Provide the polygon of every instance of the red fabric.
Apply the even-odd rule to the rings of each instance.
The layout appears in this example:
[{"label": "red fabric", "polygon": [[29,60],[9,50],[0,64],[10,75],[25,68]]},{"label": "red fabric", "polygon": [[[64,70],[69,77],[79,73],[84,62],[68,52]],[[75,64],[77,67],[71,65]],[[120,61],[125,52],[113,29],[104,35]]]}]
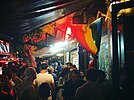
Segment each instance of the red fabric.
[{"label": "red fabric", "polygon": [[97,61],[98,60],[95,59],[91,60],[89,64],[89,68],[96,68],[96,65]]},{"label": "red fabric", "polygon": [[85,38],[84,31],[82,28],[82,25],[78,25],[80,26],[71,26],[72,32],[74,36],[77,40],[86,50],[91,51],[87,43],[86,42]]}]

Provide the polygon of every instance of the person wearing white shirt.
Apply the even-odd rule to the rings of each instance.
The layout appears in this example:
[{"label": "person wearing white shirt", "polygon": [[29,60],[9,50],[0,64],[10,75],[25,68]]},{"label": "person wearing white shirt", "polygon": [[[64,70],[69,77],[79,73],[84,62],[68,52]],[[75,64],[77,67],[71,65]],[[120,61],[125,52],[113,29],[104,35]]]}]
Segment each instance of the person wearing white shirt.
[{"label": "person wearing white shirt", "polygon": [[55,89],[54,80],[53,76],[52,75],[48,73],[47,68],[48,68],[47,64],[43,63],[42,65],[41,63],[41,70],[39,74],[37,74],[37,76],[35,80],[34,79],[34,83],[37,87],[37,88],[43,83],[48,83],[52,91],[53,90]]}]

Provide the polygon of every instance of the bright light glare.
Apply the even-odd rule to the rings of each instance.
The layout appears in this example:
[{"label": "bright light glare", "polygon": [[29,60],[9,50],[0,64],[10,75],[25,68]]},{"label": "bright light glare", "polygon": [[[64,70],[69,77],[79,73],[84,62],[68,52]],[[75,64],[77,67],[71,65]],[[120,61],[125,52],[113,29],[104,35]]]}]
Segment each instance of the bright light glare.
[{"label": "bright light glare", "polygon": [[54,48],[50,49],[50,52],[54,54],[58,52],[63,50],[65,48],[59,48],[53,49]]},{"label": "bright light glare", "polygon": [[56,48],[60,48],[65,46],[69,43],[66,41],[64,42],[59,42],[54,44],[55,49]]},{"label": "bright light glare", "polygon": [[71,33],[71,29],[72,28],[68,27],[66,33],[67,34],[71,34],[72,32]]},{"label": "bright light glare", "polygon": [[52,53],[56,53],[64,49],[65,47],[68,43],[66,40],[65,42],[61,42],[55,43],[53,47],[50,48],[50,52]]},{"label": "bright light glare", "polygon": [[47,8],[35,11],[36,12],[43,12],[49,10],[54,9],[54,7],[51,7]]},{"label": "bright light glare", "polygon": [[70,27],[68,27],[66,31],[66,41],[69,37],[69,34],[70,36],[72,32]]},{"label": "bright light glare", "polygon": [[63,54],[56,54],[56,56],[63,56]]}]

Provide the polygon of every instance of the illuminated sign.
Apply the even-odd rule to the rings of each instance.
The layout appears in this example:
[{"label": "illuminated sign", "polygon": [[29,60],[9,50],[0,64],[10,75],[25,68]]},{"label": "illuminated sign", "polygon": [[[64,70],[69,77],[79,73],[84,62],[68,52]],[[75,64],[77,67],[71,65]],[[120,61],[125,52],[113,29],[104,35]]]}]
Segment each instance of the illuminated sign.
[{"label": "illuminated sign", "polygon": [[8,43],[4,41],[0,40],[0,54],[9,54],[9,43]]}]

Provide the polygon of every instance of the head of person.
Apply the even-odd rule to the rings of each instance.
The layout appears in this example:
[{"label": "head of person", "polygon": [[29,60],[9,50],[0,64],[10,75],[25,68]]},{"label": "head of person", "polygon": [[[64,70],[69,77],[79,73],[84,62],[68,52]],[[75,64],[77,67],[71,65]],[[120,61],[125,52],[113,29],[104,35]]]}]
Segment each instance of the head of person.
[{"label": "head of person", "polygon": [[76,65],[72,65],[72,68],[76,69],[77,71],[77,69]]},{"label": "head of person", "polygon": [[86,78],[85,75],[84,71],[80,70],[80,74],[82,79]]},{"label": "head of person", "polygon": [[49,73],[54,73],[54,68],[52,66],[48,66],[50,67],[47,69],[49,69]]},{"label": "head of person", "polygon": [[105,72],[101,70],[97,70],[97,82],[101,83],[105,81],[106,77],[106,76]]},{"label": "head of person", "polygon": [[55,66],[58,66],[58,62],[55,62]]},{"label": "head of person", "polygon": [[62,65],[62,69],[67,68],[67,65],[65,64],[66,65]]},{"label": "head of person", "polygon": [[74,70],[78,70],[77,69],[76,65],[72,65],[70,68],[70,71]]},{"label": "head of person", "polygon": [[44,64],[41,64],[41,70],[47,70],[48,66],[46,63],[42,63]]},{"label": "head of person", "polygon": [[50,95],[50,89],[51,91],[49,84],[47,83],[42,83],[39,87],[38,89],[38,93],[40,98],[43,99],[47,100],[47,99]]},{"label": "head of person", "polygon": [[67,62],[66,64],[69,69],[72,65],[72,63],[71,62]]},{"label": "head of person", "polygon": [[93,69],[92,70],[91,68],[87,70],[86,75],[86,79],[89,81],[96,81],[97,79],[97,70]]},{"label": "head of person", "polygon": [[81,78],[81,75],[79,70],[74,70],[70,72],[72,73],[71,74],[70,77],[72,81],[73,81],[77,80]]},{"label": "head of person", "polygon": [[85,74],[81,69],[80,72],[81,76],[84,76]]},{"label": "head of person", "polygon": [[63,69],[59,75],[59,77],[64,77],[64,78],[68,77],[70,73],[70,69],[66,67],[66,68]]},{"label": "head of person", "polygon": [[27,80],[32,80],[36,79],[36,71],[33,67],[29,67],[25,70],[24,75],[25,75],[24,79]]}]

